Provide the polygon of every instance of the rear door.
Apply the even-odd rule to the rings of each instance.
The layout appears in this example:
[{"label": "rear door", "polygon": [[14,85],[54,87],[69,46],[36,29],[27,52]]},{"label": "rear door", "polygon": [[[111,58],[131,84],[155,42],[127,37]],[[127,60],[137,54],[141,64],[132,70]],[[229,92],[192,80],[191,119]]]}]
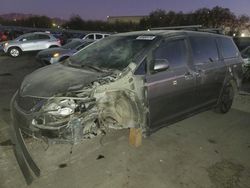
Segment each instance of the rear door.
[{"label": "rear door", "polygon": [[179,37],[177,38],[163,41],[153,52],[152,59],[166,59],[169,63],[169,68],[166,70],[161,72],[155,73],[152,70],[154,65],[150,62],[150,73],[146,75],[147,91],[148,102],[149,108],[151,129],[156,129],[162,126],[164,122],[172,120],[179,117],[187,112],[193,105],[193,101],[195,85],[195,76],[190,72],[189,65],[189,55],[187,41],[185,37]]},{"label": "rear door", "polygon": [[50,37],[48,35],[44,34],[37,34],[36,37],[36,42],[35,40],[36,45],[36,49],[34,50],[40,50],[48,48],[49,46]]},{"label": "rear door", "polygon": [[209,105],[216,102],[220,93],[221,89],[225,76],[226,68],[224,63],[219,56],[218,48],[216,38],[211,35],[200,35],[196,36],[190,36],[190,43],[192,51],[194,64],[193,69],[196,73],[196,78],[197,86],[195,94],[195,102],[197,107],[201,107],[204,106]]}]

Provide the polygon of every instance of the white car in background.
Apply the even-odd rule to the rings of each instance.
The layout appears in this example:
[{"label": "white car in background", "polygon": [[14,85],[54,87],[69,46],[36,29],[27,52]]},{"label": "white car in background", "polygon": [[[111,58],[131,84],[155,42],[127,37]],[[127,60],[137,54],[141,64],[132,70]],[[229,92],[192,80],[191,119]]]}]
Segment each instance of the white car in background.
[{"label": "white car in background", "polygon": [[84,37],[81,39],[86,40],[95,40],[93,41],[99,40],[106,37],[110,36],[110,34],[105,34],[107,33],[103,34],[105,33],[90,33],[88,34]]},{"label": "white car in background", "polygon": [[12,57],[17,57],[21,55],[23,51],[24,52],[29,51],[34,51],[43,50],[48,48],[57,47],[61,47],[60,40],[55,38],[52,34],[43,32],[35,32],[33,33],[29,33],[22,35],[11,41],[9,41],[5,42],[3,48],[4,52],[9,54]]}]

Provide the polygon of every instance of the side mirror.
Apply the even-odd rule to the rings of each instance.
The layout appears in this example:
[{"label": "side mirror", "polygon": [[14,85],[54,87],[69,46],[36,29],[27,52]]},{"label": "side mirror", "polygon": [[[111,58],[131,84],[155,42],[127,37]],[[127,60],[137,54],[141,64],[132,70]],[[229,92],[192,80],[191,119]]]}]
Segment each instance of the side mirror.
[{"label": "side mirror", "polygon": [[21,40],[24,42],[28,40],[25,38]]},{"label": "side mirror", "polygon": [[167,59],[155,59],[154,62],[154,66],[153,71],[155,72],[159,72],[167,70],[169,67],[169,63]]}]

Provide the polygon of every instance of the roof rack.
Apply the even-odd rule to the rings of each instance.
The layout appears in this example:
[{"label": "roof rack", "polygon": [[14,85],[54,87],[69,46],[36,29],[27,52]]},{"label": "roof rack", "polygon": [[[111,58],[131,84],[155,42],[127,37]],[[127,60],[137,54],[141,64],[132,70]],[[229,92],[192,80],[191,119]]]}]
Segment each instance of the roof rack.
[{"label": "roof rack", "polygon": [[224,34],[223,30],[220,28],[203,28],[203,26],[201,25],[192,25],[188,26],[180,26],[166,27],[162,27],[152,28],[149,30],[188,30],[195,31],[206,32],[220,34]]}]

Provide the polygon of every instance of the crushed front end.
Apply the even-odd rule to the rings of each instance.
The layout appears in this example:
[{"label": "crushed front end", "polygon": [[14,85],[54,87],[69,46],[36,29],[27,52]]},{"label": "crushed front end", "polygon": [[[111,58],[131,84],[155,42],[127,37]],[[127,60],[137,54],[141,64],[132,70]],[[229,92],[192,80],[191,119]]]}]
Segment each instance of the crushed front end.
[{"label": "crushed front end", "polygon": [[135,69],[136,65],[132,63],[125,71],[119,73],[110,75],[97,79],[89,84],[82,87],[76,86],[70,86],[65,93],[57,93],[50,97],[21,96],[20,91],[14,95],[11,105],[11,109],[13,121],[11,128],[15,154],[20,167],[28,184],[32,182],[33,178],[29,169],[33,171],[35,175],[40,176],[40,171],[30,155],[25,145],[22,135],[24,133],[43,140],[50,144],[57,143],[65,143],[76,144],[85,139],[89,139],[99,135],[105,134],[108,129],[141,128],[145,132],[147,127],[146,122],[147,107],[145,99],[145,94],[144,81],[142,76],[136,76],[132,73]]}]

